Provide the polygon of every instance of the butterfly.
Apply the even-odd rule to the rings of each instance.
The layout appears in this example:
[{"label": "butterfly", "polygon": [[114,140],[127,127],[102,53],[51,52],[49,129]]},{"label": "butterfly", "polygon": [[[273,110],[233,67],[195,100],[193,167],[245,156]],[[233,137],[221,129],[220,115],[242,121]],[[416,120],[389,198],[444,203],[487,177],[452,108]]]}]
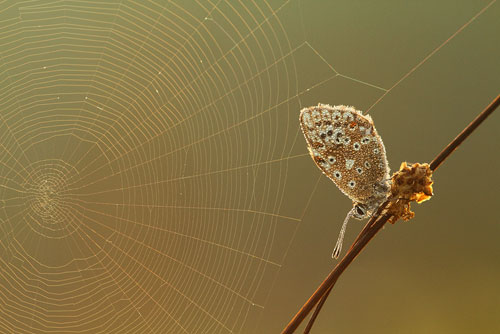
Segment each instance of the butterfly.
[{"label": "butterfly", "polygon": [[363,219],[372,215],[379,206],[389,196],[390,184],[389,167],[383,142],[376,130],[371,117],[352,107],[342,105],[334,106],[319,104],[319,105],[301,109],[299,118],[301,128],[307,143],[310,156],[321,171],[336,184],[339,189],[353,201],[353,207],[348,213],[343,223],[332,256],[337,259],[340,253],[347,223],[351,217],[358,219]]}]

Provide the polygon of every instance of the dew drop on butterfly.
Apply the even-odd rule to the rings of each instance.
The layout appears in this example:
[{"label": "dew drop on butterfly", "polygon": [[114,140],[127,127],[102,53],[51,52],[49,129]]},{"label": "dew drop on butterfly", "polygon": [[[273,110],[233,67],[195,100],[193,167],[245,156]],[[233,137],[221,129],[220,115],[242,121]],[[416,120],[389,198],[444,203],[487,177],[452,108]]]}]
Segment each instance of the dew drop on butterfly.
[{"label": "dew drop on butterfly", "polygon": [[314,162],[323,173],[334,182],[339,189],[353,201],[353,207],[347,215],[344,221],[335,247],[332,256],[338,258],[341,250],[343,238],[348,220],[352,217],[363,219],[372,215],[379,205],[385,201],[389,194],[390,184],[389,168],[384,145],[374,126],[371,117],[351,107],[342,105],[334,106],[319,104],[319,105],[302,109],[300,113],[300,125],[307,143],[309,152]]}]

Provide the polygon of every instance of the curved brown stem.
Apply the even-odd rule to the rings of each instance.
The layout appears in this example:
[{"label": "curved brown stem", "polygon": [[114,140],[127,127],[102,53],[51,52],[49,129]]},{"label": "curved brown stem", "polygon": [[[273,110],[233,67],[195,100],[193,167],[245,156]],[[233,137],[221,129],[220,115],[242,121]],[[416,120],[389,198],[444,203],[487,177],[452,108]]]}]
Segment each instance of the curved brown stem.
[{"label": "curved brown stem", "polygon": [[447,145],[441,152],[430,164],[430,170],[435,171],[442,163],[473,131],[500,105],[500,94],[468,125],[449,145]]},{"label": "curved brown stem", "polygon": [[[283,334],[292,334],[300,324],[327,291],[332,287],[343,272],[357,256],[366,245],[383,226],[390,216],[391,215],[378,215],[372,217],[367,224],[373,224],[364,234],[358,236],[358,242],[355,243],[348,252],[336,266],[295,316],[283,331]],[[378,209],[378,213],[382,211],[388,203],[386,202]]]},{"label": "curved brown stem", "polygon": [[[335,283],[343,272],[364,248],[367,244],[384,225],[391,216],[387,214],[383,215],[379,215],[387,205],[387,201],[377,210],[377,214],[370,219],[356,239],[348,252],[332,271],[284,329],[281,334],[289,334],[294,333],[297,328],[314,307],[318,303],[317,308],[304,333],[309,333],[315,320]],[[430,164],[431,170],[436,170],[459,145],[500,105],[500,94],[449,144],[447,145]]]}]

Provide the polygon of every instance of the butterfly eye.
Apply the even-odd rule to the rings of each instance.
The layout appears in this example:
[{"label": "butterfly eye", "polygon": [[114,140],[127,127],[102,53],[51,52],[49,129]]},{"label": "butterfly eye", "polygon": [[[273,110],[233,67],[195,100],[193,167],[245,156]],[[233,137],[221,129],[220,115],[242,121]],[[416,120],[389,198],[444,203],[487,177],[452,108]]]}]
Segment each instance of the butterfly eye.
[{"label": "butterfly eye", "polygon": [[355,207],[355,218],[361,219],[365,217],[366,215],[366,210],[362,205],[358,204]]}]

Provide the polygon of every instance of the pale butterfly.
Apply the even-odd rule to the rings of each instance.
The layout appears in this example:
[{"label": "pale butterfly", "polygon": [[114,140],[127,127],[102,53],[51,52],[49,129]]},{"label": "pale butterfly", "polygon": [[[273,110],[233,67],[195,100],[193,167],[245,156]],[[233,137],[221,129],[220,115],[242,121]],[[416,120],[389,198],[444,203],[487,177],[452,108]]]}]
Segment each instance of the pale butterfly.
[{"label": "pale butterfly", "polygon": [[362,219],[371,216],[381,203],[385,201],[389,194],[390,184],[389,168],[384,145],[374,126],[371,117],[351,107],[341,105],[334,106],[319,104],[320,105],[302,109],[300,113],[300,125],[308,145],[309,152],[312,158],[321,171],[333,181],[341,191],[353,201],[353,207],[348,213],[343,223],[332,257],[338,258],[340,253],[347,223],[351,217]]}]

